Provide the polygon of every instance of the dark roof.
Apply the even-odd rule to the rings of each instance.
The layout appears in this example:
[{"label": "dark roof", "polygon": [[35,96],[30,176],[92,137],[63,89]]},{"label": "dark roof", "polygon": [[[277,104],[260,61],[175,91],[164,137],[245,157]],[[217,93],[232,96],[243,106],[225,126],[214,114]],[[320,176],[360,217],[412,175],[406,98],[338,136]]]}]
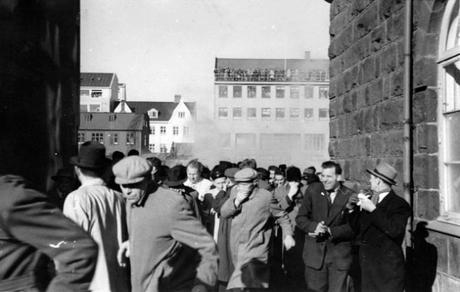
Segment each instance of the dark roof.
[{"label": "dark roof", "polygon": [[104,87],[110,87],[114,78],[115,73],[80,73],[80,86],[85,86]]},{"label": "dark roof", "polygon": [[[138,102],[132,101],[130,102],[126,102],[130,109],[135,113],[141,114],[146,113],[153,108],[158,111],[158,117],[155,121],[169,121],[175,109],[179,103],[173,102]],[[185,102],[185,104],[190,111],[193,117],[195,112],[195,102]],[[118,106],[119,102],[115,102],[115,108]]]},{"label": "dark roof", "polygon": [[145,124],[145,114],[125,113],[96,113],[80,113],[80,130],[142,130]]},{"label": "dark roof", "polygon": [[311,70],[320,69],[327,70],[329,62],[327,59],[312,59],[308,60],[302,59],[245,59],[223,58],[216,58],[215,69],[229,68],[246,70],[251,69],[277,69],[281,70],[286,68],[291,69],[297,69],[301,71],[307,71]]}]

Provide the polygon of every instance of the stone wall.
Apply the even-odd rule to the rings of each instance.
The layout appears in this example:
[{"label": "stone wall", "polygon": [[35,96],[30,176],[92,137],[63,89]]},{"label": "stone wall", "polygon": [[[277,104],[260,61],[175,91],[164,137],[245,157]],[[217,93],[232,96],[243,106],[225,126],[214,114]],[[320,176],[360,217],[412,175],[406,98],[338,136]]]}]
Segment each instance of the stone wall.
[{"label": "stone wall", "polygon": [[[399,0],[332,0],[330,10],[330,31],[331,41],[329,49],[330,65],[330,140],[329,151],[332,158],[343,164],[345,179],[357,188],[367,184],[368,176],[365,172],[366,168],[373,168],[381,159],[395,166],[399,173],[396,190],[402,196],[403,152],[403,102],[404,47],[405,1]],[[413,209],[415,222],[428,221],[438,218],[440,211],[438,160],[437,105],[438,98],[437,87],[437,62],[440,24],[446,1],[424,0],[414,0],[413,39],[413,152],[414,204]],[[460,250],[460,239],[432,231],[429,235],[428,242],[435,245],[437,252],[437,275],[434,291],[460,291],[460,266],[458,262]]]}]

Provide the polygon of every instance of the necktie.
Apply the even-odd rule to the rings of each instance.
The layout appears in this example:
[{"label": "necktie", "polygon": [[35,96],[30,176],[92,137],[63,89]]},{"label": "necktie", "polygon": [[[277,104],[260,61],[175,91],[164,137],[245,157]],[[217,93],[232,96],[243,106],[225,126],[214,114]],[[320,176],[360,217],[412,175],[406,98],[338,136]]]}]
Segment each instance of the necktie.
[{"label": "necktie", "polygon": [[377,193],[378,194],[374,194],[371,199],[371,200],[374,204],[376,207],[379,201],[379,194]]},{"label": "necktie", "polygon": [[330,208],[332,204],[331,192],[332,193],[334,192],[332,191],[326,191],[326,195],[328,202],[328,207]]}]

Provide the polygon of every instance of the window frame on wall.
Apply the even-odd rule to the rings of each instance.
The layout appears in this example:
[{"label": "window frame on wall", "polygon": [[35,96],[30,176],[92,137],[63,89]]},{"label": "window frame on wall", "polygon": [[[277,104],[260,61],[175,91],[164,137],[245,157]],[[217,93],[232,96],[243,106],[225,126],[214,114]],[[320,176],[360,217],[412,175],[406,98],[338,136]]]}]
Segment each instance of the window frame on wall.
[{"label": "window frame on wall", "polygon": [[261,88],[261,97],[264,98],[271,98],[271,86],[269,85],[263,85]]},{"label": "window frame on wall", "polygon": [[233,119],[242,119],[243,113],[242,107],[233,107],[232,110],[232,115]]},{"label": "window frame on wall", "polygon": [[247,98],[256,98],[257,96],[257,86],[255,85],[247,85]]},{"label": "window frame on wall", "polygon": [[[253,107],[248,107],[247,110],[247,119],[256,119],[257,117],[257,108]],[[254,115],[251,114],[253,113]]]},{"label": "window frame on wall", "polygon": [[233,88],[233,98],[242,98],[242,86],[240,85],[234,85]]},{"label": "window frame on wall", "polygon": [[228,96],[228,86],[226,85],[218,85],[218,94],[219,98],[227,98]]},{"label": "window frame on wall", "polygon": [[[458,22],[460,18],[459,8],[460,4],[460,0],[450,0],[446,5],[444,15],[442,19],[438,51],[438,96],[439,96],[437,116],[438,124],[438,141],[439,149],[438,153],[439,169],[439,180],[440,216],[437,221],[448,221],[450,225],[454,224],[457,225],[456,234],[460,233],[458,229],[460,225],[460,196],[460,182],[459,180],[456,194],[452,189],[455,188],[456,182],[452,177],[452,168],[457,167],[457,171],[460,172],[460,155],[456,153],[459,157],[455,160],[449,159],[451,150],[460,147],[460,139],[455,135],[450,135],[448,131],[449,127],[457,129],[457,123],[451,124],[453,119],[458,119],[458,126],[460,126],[460,82],[456,82],[450,75],[451,70],[457,70],[460,77],[460,38],[457,37],[451,38],[460,32],[460,26]],[[453,85],[454,93],[451,94],[448,85]],[[456,200],[453,196],[457,196]]]},{"label": "window frame on wall", "polygon": [[[228,119],[229,117],[229,111],[228,107],[219,107],[217,112],[218,116],[218,119]],[[224,113],[225,111],[225,115],[220,115]]]}]

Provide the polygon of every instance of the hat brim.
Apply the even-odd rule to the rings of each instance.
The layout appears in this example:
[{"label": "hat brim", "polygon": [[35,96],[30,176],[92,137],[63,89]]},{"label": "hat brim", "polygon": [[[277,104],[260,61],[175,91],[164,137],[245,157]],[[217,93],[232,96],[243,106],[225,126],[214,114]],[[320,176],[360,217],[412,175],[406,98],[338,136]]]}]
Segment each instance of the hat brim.
[{"label": "hat brim", "polygon": [[366,169],[367,172],[381,179],[387,183],[391,185],[396,185],[396,182],[392,179],[387,177],[382,174],[370,169]]},{"label": "hat brim", "polygon": [[144,180],[146,178],[144,177],[140,177],[128,179],[118,178],[120,177],[115,177],[115,183],[120,184],[118,185],[125,184],[132,184],[140,182]]},{"label": "hat brim", "polygon": [[108,166],[110,161],[110,159],[105,158],[103,163],[99,164],[92,165],[86,164],[81,162],[78,156],[74,156],[70,158],[70,163],[73,165],[84,168],[93,169],[100,169]]}]

